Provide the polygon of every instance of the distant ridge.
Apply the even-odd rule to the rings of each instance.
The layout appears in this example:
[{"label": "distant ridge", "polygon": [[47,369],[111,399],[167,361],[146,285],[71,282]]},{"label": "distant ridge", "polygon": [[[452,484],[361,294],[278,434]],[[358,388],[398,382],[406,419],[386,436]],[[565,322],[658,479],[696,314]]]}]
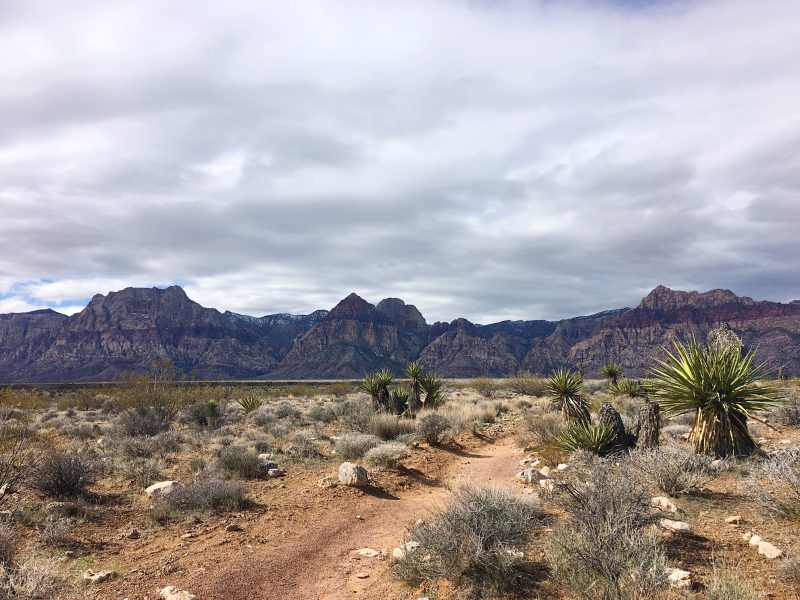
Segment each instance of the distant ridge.
[{"label": "distant ridge", "polygon": [[416,307],[396,298],[386,298],[374,306],[353,292],[332,308],[305,315],[276,314],[255,317],[203,307],[189,298],[179,285],[166,288],[129,288],[93,297],[85,309],[69,317],[49,309],[0,315],[0,383],[111,380],[126,371],[146,372],[152,359],[170,359],[187,374],[204,379],[309,379],[358,377],[370,370],[385,367],[399,373],[410,360],[419,360],[428,369],[447,377],[500,376],[523,370],[545,374],[558,367],[582,364],[589,375],[597,374],[600,366],[611,359],[620,362],[629,374],[642,374],[652,363],[652,358],[674,339],[704,335],[720,323],[728,323],[760,357],[785,368],[787,375],[800,375],[800,302],[780,303],[754,300],[723,289],[700,292],[675,291],[659,285],[634,308],[622,308],[556,321],[505,321],[483,325],[461,318],[429,325]]}]

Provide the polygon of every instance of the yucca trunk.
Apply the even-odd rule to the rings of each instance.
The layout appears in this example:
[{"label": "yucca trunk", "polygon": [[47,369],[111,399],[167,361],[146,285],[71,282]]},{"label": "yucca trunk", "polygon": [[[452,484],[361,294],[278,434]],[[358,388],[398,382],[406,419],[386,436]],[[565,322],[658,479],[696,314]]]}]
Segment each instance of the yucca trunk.
[{"label": "yucca trunk", "polygon": [[568,424],[583,423],[588,423],[591,419],[590,413],[586,404],[582,399],[575,400],[571,399],[565,399],[562,404],[562,409],[561,411],[563,420]]},{"label": "yucca trunk", "polygon": [[418,411],[422,408],[421,395],[421,386],[419,381],[413,381],[409,391],[407,404],[408,406],[408,410],[414,413]]},{"label": "yucca trunk", "polygon": [[610,429],[613,435],[613,440],[612,445],[616,448],[628,448],[631,446],[630,441],[620,414],[610,403],[606,402],[601,404],[598,413],[598,419],[600,424]]},{"label": "yucca trunk", "polygon": [[658,404],[654,402],[646,402],[644,406],[641,408],[637,417],[636,433],[637,439],[637,446],[640,448],[654,448],[659,446],[661,421],[660,416],[660,408]]},{"label": "yucca trunk", "polygon": [[721,458],[733,456],[748,456],[757,451],[757,445],[750,435],[747,425],[747,417],[741,413],[721,410],[715,406],[709,406],[697,411],[694,424],[689,440],[694,449],[695,453],[709,454]]}]

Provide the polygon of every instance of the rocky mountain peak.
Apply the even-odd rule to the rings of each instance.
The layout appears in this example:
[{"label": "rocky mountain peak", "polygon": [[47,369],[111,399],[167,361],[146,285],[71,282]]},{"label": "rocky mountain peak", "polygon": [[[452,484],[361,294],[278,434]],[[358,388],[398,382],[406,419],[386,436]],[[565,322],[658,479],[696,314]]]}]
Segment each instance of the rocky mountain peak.
[{"label": "rocky mountain peak", "polygon": [[378,303],[376,309],[386,317],[391,322],[395,324],[402,330],[423,334],[427,334],[428,326],[423,316],[417,308],[413,305],[407,304],[402,300],[398,298],[387,298]]},{"label": "rocky mountain peak", "polygon": [[639,308],[643,309],[664,310],[675,310],[686,307],[699,308],[711,308],[733,304],[749,306],[755,304],[751,297],[740,297],[728,289],[716,289],[702,293],[695,291],[681,291],[673,290],[660,284],[650,292],[639,304]]},{"label": "rocky mountain peak", "polygon": [[352,293],[337,304],[327,315],[326,320],[337,320],[374,321],[385,321],[384,316],[371,304],[359,296],[355,293]]}]

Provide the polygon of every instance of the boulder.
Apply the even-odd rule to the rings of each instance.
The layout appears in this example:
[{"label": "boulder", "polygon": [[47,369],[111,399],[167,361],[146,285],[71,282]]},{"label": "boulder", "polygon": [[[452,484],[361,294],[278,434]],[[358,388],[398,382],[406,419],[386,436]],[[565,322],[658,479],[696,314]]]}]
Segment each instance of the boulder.
[{"label": "boulder", "polygon": [[87,583],[96,584],[104,582],[110,580],[116,576],[116,572],[110,570],[106,571],[96,571],[88,570],[83,573],[83,581]]},{"label": "boulder", "polygon": [[758,545],[758,553],[764,556],[769,559],[774,559],[779,558],[783,556],[783,552],[772,544],[765,541],[761,541]]},{"label": "boulder", "polygon": [[520,472],[515,476],[526,484],[534,483],[549,478],[534,468],[529,468]]},{"label": "boulder", "polygon": [[163,600],[197,600],[197,597],[186,590],[180,589],[174,586],[168,586],[163,588],[159,592],[159,597]]},{"label": "boulder", "polygon": [[277,462],[272,459],[272,455],[268,453],[263,453],[258,455],[258,469],[262,476],[268,477],[271,470],[278,470],[279,466]]},{"label": "boulder", "polygon": [[415,541],[408,541],[393,549],[392,556],[395,560],[399,560],[403,558],[408,554],[415,551],[420,547],[420,543]]},{"label": "boulder", "polygon": [[680,521],[676,521],[668,519],[661,519],[658,524],[664,529],[673,533],[692,533],[692,528],[690,524],[685,522]]},{"label": "boulder", "polygon": [[691,573],[677,568],[667,568],[666,571],[668,580],[671,587],[676,588],[690,588],[692,585]]},{"label": "boulder", "polygon": [[663,496],[656,497],[652,497],[650,500],[650,506],[664,512],[677,513],[678,509],[674,502],[668,498]]},{"label": "boulder", "polygon": [[153,499],[157,499],[168,495],[172,493],[183,486],[181,482],[173,480],[156,482],[144,490],[147,496]]},{"label": "boulder", "polygon": [[369,480],[369,476],[367,470],[362,466],[347,462],[341,464],[338,471],[339,481],[348,486],[363,486],[368,484]]}]

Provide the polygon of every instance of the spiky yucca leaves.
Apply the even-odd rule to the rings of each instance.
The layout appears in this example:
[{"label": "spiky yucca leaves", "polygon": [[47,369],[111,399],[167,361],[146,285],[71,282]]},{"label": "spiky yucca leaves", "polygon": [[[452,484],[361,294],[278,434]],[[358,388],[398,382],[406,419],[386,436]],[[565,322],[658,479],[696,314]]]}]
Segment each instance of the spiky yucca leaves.
[{"label": "spiky yucca leaves", "polygon": [[407,390],[399,389],[393,389],[389,395],[388,408],[389,412],[398,415],[402,414],[406,409],[408,405],[409,393]]},{"label": "spiky yucca leaves", "polygon": [[420,379],[420,385],[425,394],[423,401],[423,408],[435,408],[440,406],[444,401],[444,397],[442,392],[443,380],[433,375],[423,375]]},{"label": "spiky yucca leaves", "polygon": [[756,451],[757,447],[748,430],[748,420],[753,413],[767,410],[779,402],[778,390],[758,382],[770,372],[765,363],[755,364],[753,351],[742,355],[741,347],[735,344],[703,346],[692,338],[685,344],[674,341],[675,353],[665,350],[665,360],[657,360],[652,372],[653,379],[648,383],[648,390],[666,413],[695,412],[695,421],[689,439],[696,453],[711,454],[721,458],[732,456],[746,456]]},{"label": "spiky yucca leaves", "polygon": [[384,368],[372,374],[365,375],[360,383],[360,389],[370,395],[376,409],[391,410],[391,400],[388,387],[394,380],[394,376],[389,370]]},{"label": "spiky yucca leaves", "polygon": [[603,456],[619,449],[613,428],[605,424],[594,424],[589,421],[578,421],[563,430],[556,438],[556,446],[566,452],[572,452],[578,450],[585,450]]},{"label": "spiky yucca leaves", "polygon": [[245,414],[249,414],[262,406],[265,399],[254,392],[249,392],[242,396],[237,402]]},{"label": "spiky yucca leaves", "polygon": [[617,362],[611,362],[604,365],[601,369],[601,373],[605,378],[609,380],[609,385],[616,385],[619,378],[623,376],[623,372],[622,368]]},{"label": "spiky yucca leaves", "polygon": [[553,373],[547,381],[546,389],[550,396],[552,405],[560,410],[563,418],[567,423],[582,422],[589,422],[590,416],[587,402],[582,393],[583,380],[579,373],[562,368]]},{"label": "spiky yucca leaves", "polygon": [[418,362],[415,361],[408,364],[405,370],[405,374],[410,380],[410,387],[408,393],[407,405],[410,412],[415,413],[422,407],[422,391],[421,387],[422,367]]},{"label": "spiky yucca leaves", "polygon": [[646,396],[646,391],[644,386],[640,381],[623,377],[615,383],[611,383],[609,386],[609,391],[611,395],[616,397],[621,396],[628,396],[633,398]]}]

